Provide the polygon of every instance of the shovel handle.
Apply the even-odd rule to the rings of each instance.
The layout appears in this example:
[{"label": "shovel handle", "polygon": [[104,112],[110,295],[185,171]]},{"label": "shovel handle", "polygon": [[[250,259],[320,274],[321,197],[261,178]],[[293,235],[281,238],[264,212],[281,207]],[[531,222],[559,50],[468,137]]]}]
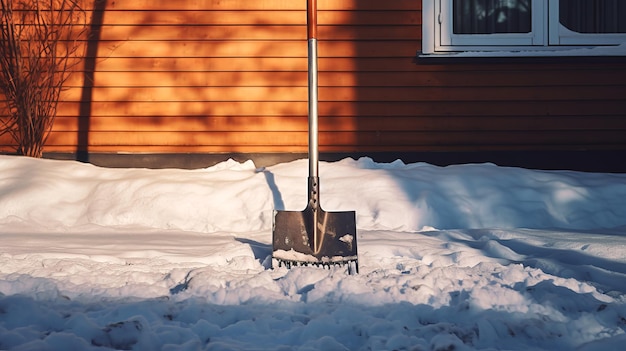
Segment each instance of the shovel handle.
[{"label": "shovel handle", "polygon": [[309,149],[309,177],[313,178],[317,178],[319,174],[318,129],[318,86],[317,47],[317,0],[307,0],[307,14],[308,58],[308,99]]}]

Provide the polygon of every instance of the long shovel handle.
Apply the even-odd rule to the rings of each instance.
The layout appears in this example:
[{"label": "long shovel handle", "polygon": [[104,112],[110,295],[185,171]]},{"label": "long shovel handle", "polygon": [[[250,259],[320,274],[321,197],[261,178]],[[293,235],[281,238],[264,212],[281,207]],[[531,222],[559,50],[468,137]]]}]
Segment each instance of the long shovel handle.
[{"label": "long shovel handle", "polygon": [[317,178],[319,175],[318,166],[319,162],[318,145],[318,77],[317,54],[317,0],[307,0],[307,30],[308,52],[308,111],[309,133],[308,154],[309,152],[309,177]]}]

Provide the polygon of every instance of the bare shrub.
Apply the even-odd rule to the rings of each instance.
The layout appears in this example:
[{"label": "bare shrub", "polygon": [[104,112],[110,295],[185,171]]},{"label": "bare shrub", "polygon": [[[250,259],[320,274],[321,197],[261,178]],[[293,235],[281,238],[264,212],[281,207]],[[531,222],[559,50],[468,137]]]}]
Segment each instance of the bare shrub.
[{"label": "bare shrub", "polygon": [[71,72],[71,67],[79,63],[82,55],[79,51],[83,46],[80,41],[86,32],[87,27],[85,13],[77,0],[0,0],[2,8],[0,42],[0,63],[2,70],[0,85],[5,98],[7,115],[1,117],[0,134],[10,133],[17,146],[16,150],[18,154],[41,158],[43,152],[43,148],[52,128],[61,92]]}]

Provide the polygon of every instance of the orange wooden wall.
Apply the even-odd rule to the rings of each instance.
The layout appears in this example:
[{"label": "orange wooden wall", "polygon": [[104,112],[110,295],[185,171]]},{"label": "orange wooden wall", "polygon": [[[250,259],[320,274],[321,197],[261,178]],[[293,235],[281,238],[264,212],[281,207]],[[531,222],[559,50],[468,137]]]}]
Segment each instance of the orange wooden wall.
[{"label": "orange wooden wall", "polygon": [[[206,153],[247,152],[307,152],[307,58],[305,0],[107,0],[89,8],[95,35],[87,44],[86,64],[74,72],[45,151]],[[626,149],[626,62],[593,62],[570,60],[566,63],[511,62],[507,63],[414,63],[414,56],[421,48],[421,0],[318,0],[319,46],[320,149],[325,152],[531,150]],[[0,138],[2,152],[12,149],[6,136]]]}]

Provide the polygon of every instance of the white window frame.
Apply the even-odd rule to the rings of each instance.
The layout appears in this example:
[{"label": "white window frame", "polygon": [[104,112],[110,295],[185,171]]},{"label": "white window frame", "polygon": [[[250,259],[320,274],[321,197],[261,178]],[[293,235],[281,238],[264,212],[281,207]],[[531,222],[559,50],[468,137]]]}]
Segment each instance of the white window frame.
[{"label": "white window frame", "polygon": [[532,33],[464,34],[453,34],[452,29],[452,0],[422,0],[422,10],[423,16],[422,55],[445,55],[482,56],[488,55],[499,56],[614,56],[626,56],[626,34],[607,34],[579,33],[571,31],[559,23],[559,0],[532,0]]}]

